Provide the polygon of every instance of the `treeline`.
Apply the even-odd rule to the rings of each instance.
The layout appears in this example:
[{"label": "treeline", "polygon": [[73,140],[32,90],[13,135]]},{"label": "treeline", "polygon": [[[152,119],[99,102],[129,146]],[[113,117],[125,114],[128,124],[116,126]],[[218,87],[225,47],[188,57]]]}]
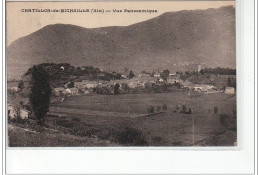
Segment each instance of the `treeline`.
[{"label": "treeline", "polygon": [[[90,80],[106,80],[117,79],[121,79],[121,74],[119,73],[114,72],[110,73],[106,72],[92,66],[87,66],[75,67],[67,63],[56,64],[52,63],[43,63],[36,66],[40,67],[46,71],[52,80],[65,80],[72,79],[76,80],[77,79],[82,78]],[[27,72],[23,75],[24,77],[28,75],[32,74],[32,68],[29,68]]]},{"label": "treeline", "polygon": [[236,69],[226,68],[222,68],[218,67],[216,68],[209,68],[201,69],[200,73],[203,74],[212,74],[227,75],[236,75]]}]

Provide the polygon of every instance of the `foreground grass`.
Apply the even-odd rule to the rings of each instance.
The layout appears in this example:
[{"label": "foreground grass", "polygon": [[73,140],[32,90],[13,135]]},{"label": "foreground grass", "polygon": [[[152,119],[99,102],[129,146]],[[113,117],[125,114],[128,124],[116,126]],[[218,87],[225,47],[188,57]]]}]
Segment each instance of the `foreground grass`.
[{"label": "foreground grass", "polygon": [[[164,113],[160,113],[145,117],[133,118],[88,117],[84,116],[85,121],[81,121],[80,116],[68,117],[61,117],[50,115],[46,118],[46,123],[44,127],[39,126],[34,119],[22,122],[9,122],[8,127],[8,134],[9,138],[8,142],[10,147],[75,147],[98,146],[233,146],[236,139],[236,121],[234,117],[226,116],[224,121],[222,124],[219,115],[213,116],[196,116],[188,114],[173,113],[168,112]],[[192,129],[193,116],[194,118],[194,133]]]},{"label": "foreground grass", "polygon": [[9,146],[12,147],[64,147],[75,147],[96,146],[114,146],[108,141],[103,141],[98,139],[92,138],[87,138],[79,137],[67,134],[51,134],[35,133],[22,130],[24,129],[18,128],[9,128],[8,132],[9,134]]}]

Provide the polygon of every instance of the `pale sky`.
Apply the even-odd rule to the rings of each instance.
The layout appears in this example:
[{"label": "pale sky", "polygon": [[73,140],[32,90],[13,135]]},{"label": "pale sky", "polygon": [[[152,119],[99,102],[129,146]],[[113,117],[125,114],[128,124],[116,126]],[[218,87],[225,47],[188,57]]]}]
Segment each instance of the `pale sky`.
[{"label": "pale sky", "polygon": [[[19,38],[30,34],[42,28],[47,25],[57,23],[78,25],[87,28],[92,28],[108,26],[126,26],[153,18],[166,12],[170,12],[184,10],[190,10],[214,8],[231,5],[235,6],[235,1],[181,1],[165,1],[161,2],[151,1],[145,1],[143,2],[6,2],[6,18],[7,36],[6,34],[7,45],[11,44],[15,40]],[[111,10],[115,9],[122,10],[126,9],[133,10],[157,10],[157,13],[113,13],[113,12],[101,14],[97,13],[94,14],[90,13],[57,13],[53,12],[47,13],[41,13],[37,12],[31,13],[23,13],[21,9],[93,9],[98,9]]]}]

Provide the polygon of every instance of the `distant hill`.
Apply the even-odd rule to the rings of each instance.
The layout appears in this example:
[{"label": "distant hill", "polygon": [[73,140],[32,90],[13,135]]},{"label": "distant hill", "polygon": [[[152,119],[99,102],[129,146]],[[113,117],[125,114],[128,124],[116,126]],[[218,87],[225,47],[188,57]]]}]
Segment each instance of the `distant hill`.
[{"label": "distant hill", "polygon": [[123,72],[125,67],[138,73],[144,70],[150,71],[160,69],[168,69],[171,71],[181,71],[194,69],[195,65],[199,63],[204,67],[226,67],[235,68],[236,63],[235,48],[235,8],[231,6],[213,9],[189,11],[169,12],[152,19],[125,27],[109,27],[90,29],[72,25],[57,24],[53,25],[49,25],[29,35],[16,40],[7,49],[7,65],[8,77],[19,77],[30,67],[35,64],[48,62],[59,63],[69,63],[74,66],[87,65],[95,66],[107,71],[111,71]]}]

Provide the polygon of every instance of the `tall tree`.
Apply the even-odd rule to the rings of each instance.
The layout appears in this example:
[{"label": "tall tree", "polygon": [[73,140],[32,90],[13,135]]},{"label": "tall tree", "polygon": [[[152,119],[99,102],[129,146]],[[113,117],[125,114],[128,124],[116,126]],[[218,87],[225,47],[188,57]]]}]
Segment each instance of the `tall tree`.
[{"label": "tall tree", "polygon": [[68,88],[74,88],[74,83],[72,79],[68,85]]},{"label": "tall tree", "polygon": [[134,76],[134,72],[133,74],[132,69],[129,73],[129,79],[132,79]]},{"label": "tall tree", "polygon": [[114,86],[114,93],[116,96],[119,92],[119,88],[120,86],[117,82]]},{"label": "tall tree", "polygon": [[161,77],[165,80],[167,80],[167,78],[169,78],[170,71],[169,70],[165,70],[161,73]]},{"label": "tall tree", "polygon": [[50,99],[51,95],[51,90],[49,80],[49,76],[44,70],[42,67],[43,66],[34,66],[32,70],[32,77],[30,83],[31,87],[31,91],[29,97],[30,104],[34,115],[38,120],[38,122],[41,126],[43,123],[46,115],[49,110]]},{"label": "tall tree", "polygon": [[18,85],[18,89],[19,88],[22,90],[24,88],[24,84],[23,80],[21,80]]}]

